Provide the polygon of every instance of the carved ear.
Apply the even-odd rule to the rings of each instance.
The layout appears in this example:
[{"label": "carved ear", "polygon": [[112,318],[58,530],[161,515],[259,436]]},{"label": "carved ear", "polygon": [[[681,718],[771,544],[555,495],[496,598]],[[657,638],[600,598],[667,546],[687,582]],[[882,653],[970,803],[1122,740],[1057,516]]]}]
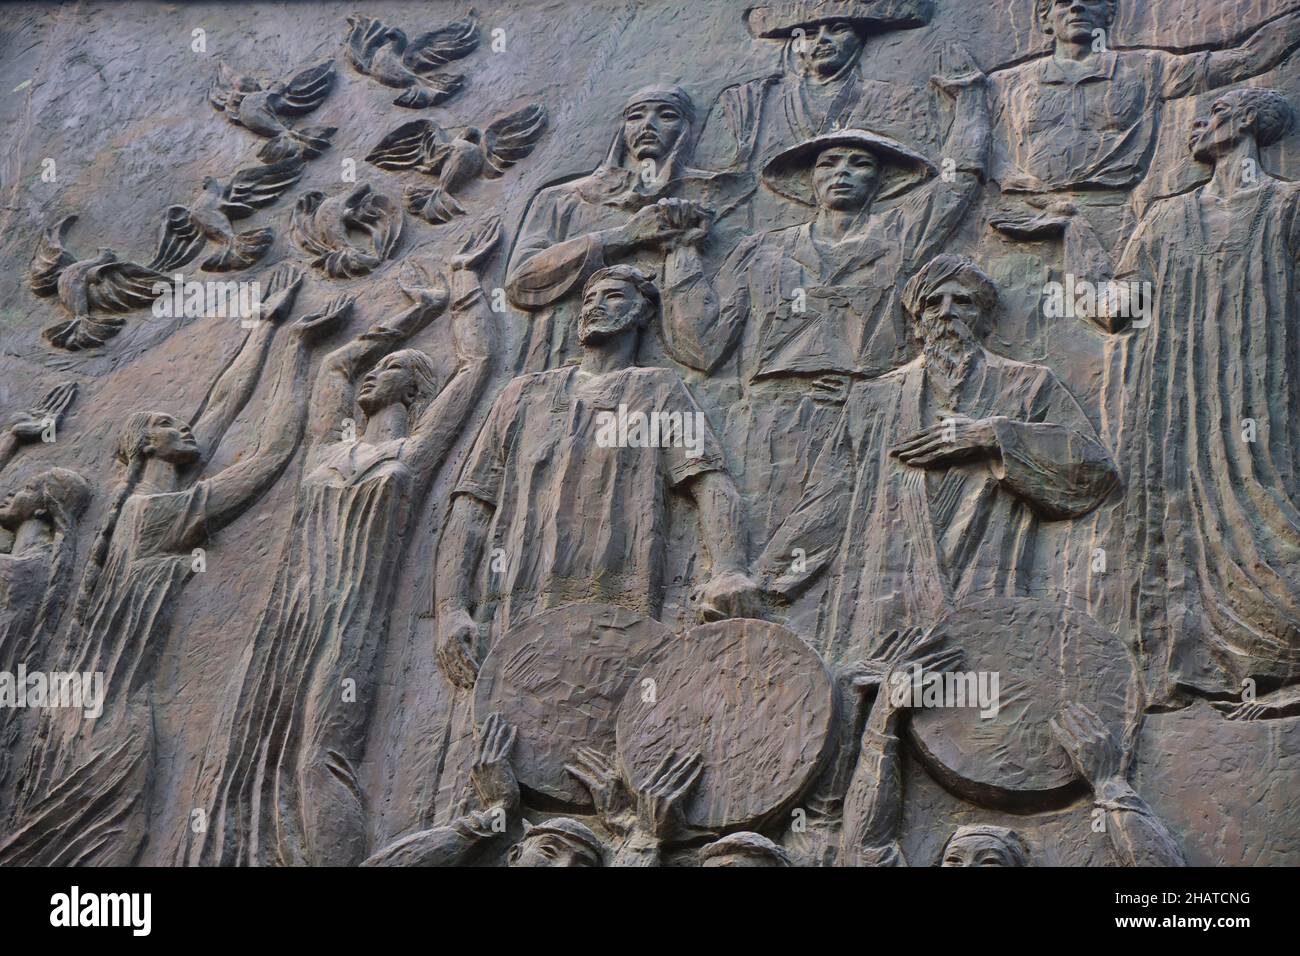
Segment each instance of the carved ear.
[{"label": "carved ear", "polygon": [[1240,107],[1242,128],[1254,136],[1258,136],[1259,128],[1259,115],[1257,107],[1253,105],[1245,105]]}]

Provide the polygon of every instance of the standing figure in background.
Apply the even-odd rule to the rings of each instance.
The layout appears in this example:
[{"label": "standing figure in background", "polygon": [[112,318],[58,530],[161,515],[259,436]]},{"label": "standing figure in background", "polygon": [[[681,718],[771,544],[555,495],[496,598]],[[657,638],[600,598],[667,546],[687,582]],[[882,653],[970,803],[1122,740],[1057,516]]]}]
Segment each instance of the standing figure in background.
[{"label": "standing figure in background", "polygon": [[1116,482],[1116,469],[1076,400],[1048,368],[999,356],[984,348],[998,294],[990,278],[968,258],[943,253],[930,261],[907,283],[903,295],[920,354],[904,367],[853,386],[833,436],[823,447],[805,495],[769,543],[758,565],[778,597],[790,598],[805,589],[823,570],[832,569],[831,601],[818,649],[833,667],[858,657],[866,649],[861,644],[893,629],[933,623],[967,597],[980,594],[1018,595],[1053,591],[1058,572],[1038,552],[1038,522],[1084,516],[1103,500]]},{"label": "standing figure in background", "polygon": [[[0,555],[0,673],[14,674],[20,664],[29,672],[43,671],[49,658],[71,577],[77,544],[77,525],[91,497],[91,486],[81,475],[67,469],[54,468],[35,475],[0,501],[0,527],[13,535],[12,547]],[[5,793],[4,784],[18,746],[21,715],[0,707],[0,797]]]},{"label": "standing figure in background", "polygon": [[688,93],[677,86],[650,86],[630,97],[604,162],[588,176],[542,190],[531,202],[508,268],[507,293],[513,304],[529,313],[518,370],[532,372],[554,368],[579,356],[574,334],[580,290],[594,272],[619,263],[634,265],[656,276],[664,293],[661,332],[664,354],[685,366],[708,372],[721,354],[716,330],[700,318],[709,310],[712,291],[703,280],[702,245],[716,223],[752,191],[752,176],[692,169],[694,106]]},{"label": "standing figure in background", "polygon": [[1121,279],[1150,285],[1149,325],[1135,328],[1123,317],[1104,314],[1097,320],[1113,335],[1102,417],[1111,430],[1126,487],[1122,528],[1123,626],[1137,638],[1147,673],[1147,696],[1158,705],[1187,703],[1194,696],[1241,699],[1240,716],[1279,716],[1300,709],[1300,394],[1300,286],[1295,277],[1300,254],[1300,185],[1270,176],[1260,165],[1260,148],[1278,141],[1292,125],[1292,108],[1278,92],[1244,88],[1221,95],[1191,129],[1188,144],[1194,158],[1213,167],[1211,180],[1194,191],[1158,201],[1145,214],[1118,267]]},{"label": "standing figure in background", "polygon": [[[758,544],[763,544],[799,500],[819,447],[825,442],[854,379],[875,377],[903,365],[912,349],[897,294],[908,276],[945,246],[978,193],[985,160],[988,126],[982,75],[968,59],[961,78],[933,82],[955,101],[955,116],[944,154],[955,162],[952,178],[939,178],[929,160],[900,142],[865,130],[850,129],[811,138],[772,158],[762,175],[771,190],[815,210],[810,221],[745,238],[722,266],[715,283],[719,294],[697,321],[719,329],[719,339],[735,349],[735,373],[743,396],[729,411],[726,432],[729,447],[739,460],[747,504],[757,519]],[[879,202],[902,196],[890,209],[879,210]]]},{"label": "standing figure in background", "polygon": [[990,74],[995,129],[991,173],[1011,207],[991,220],[993,227],[1016,239],[1064,239],[1063,271],[1100,282],[1109,277],[1117,243],[1130,234],[1136,218],[1131,196],[1147,174],[1164,102],[1206,92],[1254,77],[1275,67],[1300,44],[1300,11],[1293,11],[1254,30],[1240,47],[1183,54],[1147,49],[1116,49],[1110,32],[1121,0],[1034,0],[1035,23],[1054,45],[1051,53]]}]

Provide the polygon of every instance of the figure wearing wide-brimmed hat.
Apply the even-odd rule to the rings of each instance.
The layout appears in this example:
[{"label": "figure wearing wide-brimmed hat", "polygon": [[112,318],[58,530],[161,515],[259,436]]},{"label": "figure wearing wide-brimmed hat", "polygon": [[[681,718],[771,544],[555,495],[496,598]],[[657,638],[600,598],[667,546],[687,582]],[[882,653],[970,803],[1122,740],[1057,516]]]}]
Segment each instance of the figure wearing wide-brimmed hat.
[{"label": "figure wearing wide-brimmed hat", "polygon": [[982,75],[972,67],[957,79],[935,81],[955,102],[955,116],[943,155],[953,161],[946,177],[920,152],[895,139],[870,130],[848,129],[807,139],[771,158],[762,171],[764,187],[772,194],[812,215],[804,223],[749,236],[731,254],[715,278],[717,319],[705,312],[701,322],[726,328],[732,344],[720,374],[738,377],[743,398],[730,409],[726,434],[733,457],[743,462],[743,488],[763,542],[800,496],[817,447],[833,425],[837,408],[853,379],[880,375],[908,360],[907,335],[896,295],[907,275],[947,243],[978,192],[985,155],[988,126]]},{"label": "figure wearing wide-brimmed hat", "polygon": [[518,370],[529,372],[553,368],[578,356],[574,325],[577,312],[576,293],[596,270],[619,263],[636,266],[658,276],[664,295],[662,321],[651,362],[663,355],[688,367],[700,368],[711,347],[697,340],[702,271],[701,247],[712,228],[754,190],[754,178],[748,173],[701,171],[692,167],[695,111],[690,96],[678,86],[654,85],[639,90],[627,100],[604,161],[588,175],[543,189],[530,202],[507,272],[507,293],[512,303],[530,314]]},{"label": "figure wearing wide-brimmed hat", "polygon": [[838,0],[834,2],[787,2],[757,5],[745,12],[746,25],[756,38],[783,43],[780,71],[724,89],[712,110],[702,140],[702,157],[708,166],[760,169],[774,154],[812,137],[837,129],[864,127],[911,141],[927,151],[937,148],[940,136],[926,98],[916,96],[912,84],[862,76],[859,62],[864,47],[872,36],[885,31],[920,27],[928,24],[934,4],[931,0]]}]

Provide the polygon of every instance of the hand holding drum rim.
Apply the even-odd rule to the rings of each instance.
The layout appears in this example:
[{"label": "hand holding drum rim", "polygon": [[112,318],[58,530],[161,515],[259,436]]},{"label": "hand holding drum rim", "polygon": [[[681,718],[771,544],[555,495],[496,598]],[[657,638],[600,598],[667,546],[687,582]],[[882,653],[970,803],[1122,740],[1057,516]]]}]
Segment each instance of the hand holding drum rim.
[{"label": "hand holding drum rim", "polygon": [[698,750],[679,758],[677,750],[670,750],[646,785],[638,790],[636,796],[636,827],[644,835],[664,844],[688,830],[683,808],[685,799],[700,778],[703,770],[703,757]]},{"label": "hand holding drum rim", "polygon": [[596,814],[611,832],[624,836],[630,832],[636,821],[627,787],[613,759],[591,747],[577,747],[573,753],[573,763],[565,765],[565,770],[586,787],[591,794]]},{"label": "hand holding drum rim", "polygon": [[1094,791],[1107,781],[1123,775],[1123,753],[1110,731],[1094,712],[1082,704],[1072,702],[1065,705],[1058,716],[1048,721],[1053,736],[1065,751],[1078,772]]},{"label": "hand holding drum rim", "polygon": [[734,618],[746,618],[761,619],[763,607],[763,588],[748,574],[737,569],[715,574],[704,586],[697,599],[701,623],[707,623]]},{"label": "hand holding drum rim", "polygon": [[906,673],[918,666],[922,672],[944,672],[956,669],[963,661],[964,655],[960,648],[948,647],[948,636],[922,626],[915,626],[907,629],[895,629],[885,636],[869,658],[847,665],[839,671],[841,679],[848,680],[858,692],[884,687],[887,696],[894,673]]}]

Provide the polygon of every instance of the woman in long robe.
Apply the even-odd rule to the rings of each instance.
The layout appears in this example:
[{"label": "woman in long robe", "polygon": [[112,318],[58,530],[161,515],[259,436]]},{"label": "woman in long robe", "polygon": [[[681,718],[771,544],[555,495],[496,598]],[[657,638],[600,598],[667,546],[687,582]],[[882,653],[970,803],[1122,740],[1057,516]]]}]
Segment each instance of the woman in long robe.
[{"label": "woman in long robe", "polygon": [[75,709],[44,710],[23,771],[13,829],[0,844],[0,865],[128,865],[137,862],[147,837],[154,743],[154,717],[151,691],[158,655],[169,631],[174,603],[195,570],[194,552],[265,493],[288,464],[301,438],[305,408],[297,396],[305,392],[309,341],[341,314],[341,310],[297,322],[294,341],[286,349],[255,453],[208,478],[191,482],[190,477],[207,462],[255,389],[277,324],[290,308],[301,277],[286,269],[274,276],[261,321],[216,385],[206,410],[192,429],[174,416],[157,412],[139,412],[127,419],[116,454],[126,473],[111,499],[71,616],[59,671],[103,673],[103,713],[92,719]]},{"label": "woman in long robe", "polygon": [[[193,835],[185,854],[192,865],[357,865],[366,857],[367,827],[365,805],[358,776],[375,690],[375,666],[388,628],[397,568],[410,522],[487,382],[495,340],[492,316],[477,275],[500,239],[495,219],[471,238],[452,263],[453,337],[460,366],[443,388],[431,360],[417,349],[390,350],[425,327],[445,306],[445,292],[409,291],[416,304],[397,318],[376,326],[325,358],[312,393],[310,445],[275,585],[230,686],[223,715],[210,740],[196,786],[195,805],[210,807],[207,832]],[[358,436],[339,435],[339,424],[354,418],[358,404],[368,423]]]}]

